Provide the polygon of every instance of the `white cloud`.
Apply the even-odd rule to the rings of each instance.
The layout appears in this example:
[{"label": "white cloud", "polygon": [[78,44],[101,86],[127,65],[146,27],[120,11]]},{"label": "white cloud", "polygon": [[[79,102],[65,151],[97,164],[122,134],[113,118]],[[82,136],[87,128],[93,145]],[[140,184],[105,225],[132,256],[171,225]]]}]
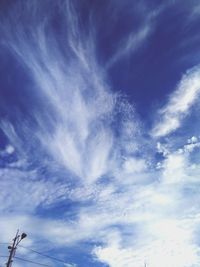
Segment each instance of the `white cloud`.
[{"label": "white cloud", "polygon": [[119,60],[131,54],[132,54],[140,48],[144,43],[150,35],[152,31],[152,26],[150,21],[146,21],[148,22],[136,32],[130,34],[126,40],[121,44],[120,49],[117,50],[117,51],[111,58],[108,62],[106,66],[108,68],[118,61]]},{"label": "white cloud", "polygon": [[6,147],[6,152],[9,154],[13,154],[13,153],[15,150],[13,146],[9,145]]},{"label": "white cloud", "polygon": [[76,264],[66,263],[65,262],[64,266],[69,267],[77,267],[77,265]]},{"label": "white cloud", "polygon": [[[138,29],[137,30],[133,30],[128,36],[121,41],[118,47],[118,48],[114,54],[109,60],[106,65],[107,68],[111,67],[114,64],[121,59],[122,59],[131,55],[137,51],[143,46],[147,43],[149,38],[154,31],[156,26],[155,23],[156,20],[161,13],[166,8],[168,4],[163,4],[153,10],[151,10],[144,5],[144,3],[139,3],[137,8],[137,12],[142,18],[142,22]],[[130,4],[130,8],[131,10],[131,6]]]},{"label": "white cloud", "polygon": [[185,176],[185,169],[187,166],[185,155],[174,153],[175,154],[170,154],[167,158],[164,163],[164,174],[163,172],[165,182],[170,183],[176,183],[181,182],[180,179],[183,180]]},{"label": "white cloud", "polygon": [[[199,219],[198,213],[199,211],[198,205],[194,204],[199,200],[193,200],[193,205],[191,206],[189,195],[183,193],[183,188],[192,184],[192,179],[198,183],[194,178],[197,174],[191,174],[192,169],[189,164],[188,151],[180,153],[179,150],[172,152],[168,151],[162,167],[162,172],[152,175],[159,175],[161,181],[148,188],[147,185],[129,191],[134,193],[134,197],[131,202],[129,193],[126,191],[127,198],[129,198],[130,205],[122,197],[115,205],[120,209],[124,209],[125,217],[123,221],[130,225],[138,220],[140,229],[135,225],[132,229],[138,230],[130,236],[132,241],[130,244],[127,237],[123,241],[123,234],[119,234],[119,238],[108,240],[105,244],[94,249],[94,253],[102,262],[106,263],[110,266],[120,267],[127,266],[144,266],[145,262],[149,266],[156,267],[162,265],[167,267],[174,266],[197,266],[199,261],[198,255],[200,251],[196,242],[195,232],[198,227]],[[126,207],[123,208],[118,204],[123,202]]]},{"label": "white cloud", "polygon": [[146,165],[145,161],[142,159],[129,158],[125,160],[123,166],[125,172],[130,173],[139,173],[144,172],[147,166]]},{"label": "white cloud", "polygon": [[44,179],[38,179],[39,174],[35,171],[27,171],[19,170],[15,168],[5,168],[0,170],[0,176],[1,178],[0,183],[1,191],[0,198],[0,202],[4,204],[0,206],[0,212],[18,212],[22,211],[23,213],[32,214],[39,205],[43,205],[47,206],[60,200],[67,197],[68,188],[65,184],[49,180]]},{"label": "white cloud", "polygon": [[[109,125],[115,105],[116,99],[115,95],[111,94],[103,76],[103,72],[97,65],[94,58],[92,45],[86,44],[87,38],[82,41],[81,36],[76,36],[79,32],[77,28],[77,21],[74,21],[75,16],[68,11],[72,29],[69,33],[69,44],[77,54],[77,58],[69,58],[70,62],[66,67],[64,72],[63,65],[64,65],[63,56],[58,50],[49,52],[50,44],[47,44],[47,37],[43,31],[43,22],[38,21],[36,32],[38,36],[33,36],[32,40],[27,40],[24,36],[22,27],[16,33],[18,42],[12,42],[11,46],[21,60],[28,68],[38,88],[38,93],[48,99],[50,112],[46,114],[37,113],[33,114],[40,128],[35,135],[48,152],[58,161],[74,174],[80,178],[84,178],[91,182],[107,172],[110,152],[113,142],[113,137]],[[46,117],[52,124],[51,133],[46,127]],[[83,50],[88,56],[84,60],[87,64],[83,63],[83,58],[85,55],[80,54]],[[36,41],[35,38],[38,40],[37,47],[33,50],[32,44]],[[85,79],[89,76],[90,80]],[[107,119],[107,125],[104,124]]]},{"label": "white cloud", "polygon": [[[155,225],[151,228],[151,232],[152,236],[151,240],[145,240],[144,243],[138,246],[127,247],[122,246],[118,240],[115,240],[111,243],[104,247],[98,247],[94,249],[95,255],[103,262],[108,264],[112,267],[139,266],[139,267],[148,266],[157,267],[161,265],[165,267],[173,267],[192,266],[198,264],[198,250],[192,243],[190,239],[190,232],[188,235],[188,230],[181,226],[177,225],[177,221],[164,220]],[[158,235],[158,239],[154,239],[153,234]]]},{"label": "white cloud", "polygon": [[10,155],[14,153],[15,149],[12,145],[8,145],[5,147],[6,148],[0,151],[0,156],[3,157]]},{"label": "white cloud", "polygon": [[164,155],[162,156],[167,156],[169,152],[169,150],[166,145],[162,144],[163,143],[158,142],[156,146],[158,153],[160,153]]},{"label": "white cloud", "polygon": [[[23,134],[15,129],[11,123],[3,122],[1,126],[15,150],[7,147],[7,152],[18,154],[19,160],[0,170],[1,179],[0,184],[2,191],[0,196],[1,208],[0,233],[3,241],[10,240],[19,224],[30,236],[31,244],[36,244],[41,239],[62,249],[84,241],[96,241],[103,244],[93,250],[97,259],[115,267],[143,267],[145,262],[152,267],[160,266],[161,260],[165,259],[163,267],[182,267],[191,264],[196,264],[198,260],[198,246],[193,236],[198,227],[199,219],[199,194],[194,192],[199,185],[200,168],[198,164],[191,166],[189,155],[194,149],[199,147],[198,138],[194,136],[179,150],[171,151],[170,144],[157,143],[157,151],[163,154],[164,158],[160,164],[159,170],[154,169],[154,162],[149,162],[152,155],[146,158],[146,152],[140,150],[142,140],[139,123],[134,116],[134,110],[126,103],[119,105],[120,100],[109,88],[102,68],[98,66],[90,38],[80,36],[77,17],[67,8],[70,24],[68,47],[74,52],[72,57],[68,50],[63,56],[56,40],[46,33],[44,29],[46,21],[34,21],[34,30],[28,39],[23,28],[17,24],[14,36],[10,36],[11,46],[33,80],[35,93],[48,104],[42,112],[34,110],[32,116],[37,127],[30,129],[20,116],[18,126]],[[184,76],[175,93],[171,96],[168,104],[161,111],[161,122],[155,126],[153,132],[153,136],[164,136],[177,128],[199,94],[199,68],[192,70]],[[61,220],[36,215],[38,205],[46,207],[66,198],[80,203],[73,219],[64,214]],[[65,169],[63,181],[59,183],[59,177],[41,177],[37,167],[31,166],[33,170],[29,171],[28,159],[33,159],[36,153],[42,167],[45,159],[38,149],[42,147],[51,159],[48,166],[55,163],[55,168],[62,165]],[[125,46],[125,54],[140,45],[149,34],[149,25],[135,36],[131,35]],[[74,178],[75,183],[69,188],[66,182]],[[118,133],[110,126],[116,122]],[[114,121],[119,115],[123,117],[122,121]],[[190,194],[186,194],[183,189],[189,187]],[[121,53],[115,60],[119,60]]]},{"label": "white cloud", "polygon": [[191,108],[194,104],[198,98],[200,91],[200,71],[199,66],[191,69],[183,76],[174,93],[172,93],[166,106],[161,109],[159,112],[160,121],[156,122],[152,131],[152,135],[155,137],[160,137],[165,136],[173,132],[181,126],[182,121],[189,113]]},{"label": "white cloud", "polygon": [[[172,262],[176,263],[175,267],[182,267],[189,262],[196,264],[198,260],[198,248],[193,237],[194,232],[196,231],[199,220],[198,215],[199,209],[198,207],[199,199],[196,194],[193,200],[182,192],[182,188],[189,182],[191,186],[191,175],[198,178],[198,169],[191,168],[188,160],[188,152],[182,149],[181,153],[177,150],[171,152],[168,148],[161,170],[146,174],[147,170],[145,161],[141,156],[140,158],[128,157],[123,162],[124,166],[112,182],[106,185],[98,185],[83,183],[82,188],[74,188],[73,192],[69,192],[72,199],[85,200],[87,194],[92,201],[91,204],[82,207],[80,206],[75,220],[66,219],[62,220],[38,218],[37,216],[8,216],[2,215],[0,229],[6,233],[12,233],[16,228],[18,224],[33,237],[33,245],[38,237],[42,238],[58,246],[67,246],[88,240],[102,242],[102,246],[98,247],[93,251],[97,259],[108,264],[112,267],[133,266],[144,266],[144,262],[153,267],[159,266],[161,258],[166,258],[165,267],[173,266]],[[134,180],[137,174],[146,176],[146,183],[138,179],[136,183],[122,183],[129,176]],[[31,198],[35,205],[42,198],[36,196],[35,201],[33,192],[28,191],[29,196],[33,194]],[[198,138],[191,138],[187,142],[187,146],[198,142]],[[39,192],[40,185],[36,183],[37,192]],[[46,183],[47,189],[47,193],[52,192]],[[47,197],[42,190],[41,196]],[[3,240],[9,239],[6,234]],[[23,202],[26,203],[26,194]],[[9,231],[4,231],[6,226]],[[54,182],[51,187],[55,187]],[[197,178],[196,185],[199,183]],[[20,200],[14,200],[16,203]],[[175,231],[177,235],[173,234]]]}]

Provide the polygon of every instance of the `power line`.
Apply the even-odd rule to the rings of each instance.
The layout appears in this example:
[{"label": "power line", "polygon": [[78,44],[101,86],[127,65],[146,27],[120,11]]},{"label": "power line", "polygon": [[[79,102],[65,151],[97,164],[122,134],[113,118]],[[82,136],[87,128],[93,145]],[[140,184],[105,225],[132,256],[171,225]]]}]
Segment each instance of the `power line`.
[{"label": "power line", "polygon": [[[59,262],[67,264],[66,263],[66,261],[53,257],[42,253],[27,247],[20,245],[17,246],[20,247],[21,247],[28,250],[38,254],[42,256],[53,260]],[[0,242],[0,244],[9,244],[11,243],[5,242]],[[1,257],[8,257],[6,256],[0,256]],[[46,265],[44,266],[48,266],[50,265]],[[16,258],[17,260],[17,257],[13,257]]]},{"label": "power line", "polygon": [[44,257],[45,257],[49,258],[58,262],[66,263],[66,262],[60,259],[47,255],[37,251],[21,245],[18,246],[21,247],[31,251],[40,255]]},{"label": "power line", "polygon": [[44,266],[51,267],[53,267],[49,265],[36,262],[26,259],[25,259],[18,257],[14,257],[14,258],[24,261],[34,264]]},{"label": "power line", "polygon": [[[49,265],[36,262],[26,259],[20,258],[22,257],[17,257],[15,256],[14,258],[24,261],[39,265],[50,267],[52,266]],[[2,258],[6,258],[9,256],[1,255],[0,256]]]}]

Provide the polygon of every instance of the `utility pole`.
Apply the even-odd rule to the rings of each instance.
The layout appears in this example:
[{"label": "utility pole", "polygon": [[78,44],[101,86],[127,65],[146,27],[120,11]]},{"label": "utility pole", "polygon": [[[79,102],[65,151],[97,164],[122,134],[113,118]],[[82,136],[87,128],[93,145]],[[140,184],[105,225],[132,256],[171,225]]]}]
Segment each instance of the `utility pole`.
[{"label": "utility pole", "polygon": [[8,262],[6,263],[6,267],[11,267],[12,265],[13,260],[12,260],[15,255],[16,250],[18,245],[22,239],[24,239],[27,235],[24,233],[23,232],[20,236],[19,234],[19,230],[17,230],[17,232],[14,239],[13,238],[13,242],[12,246],[8,246],[9,251],[10,249],[9,259],[8,257]]}]

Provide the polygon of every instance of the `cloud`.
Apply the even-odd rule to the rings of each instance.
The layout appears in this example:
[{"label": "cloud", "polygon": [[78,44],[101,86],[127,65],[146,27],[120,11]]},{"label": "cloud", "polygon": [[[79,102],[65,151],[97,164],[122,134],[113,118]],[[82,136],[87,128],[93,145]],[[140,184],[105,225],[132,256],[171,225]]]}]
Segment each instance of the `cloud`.
[{"label": "cloud", "polygon": [[[162,266],[167,267],[174,266],[181,267],[185,265],[190,266],[198,264],[197,249],[192,245],[188,245],[187,241],[182,241],[186,238],[187,240],[187,231],[183,230],[172,221],[165,220],[163,226],[161,222],[159,227],[157,224],[158,229],[155,231],[161,235],[158,241],[152,240],[147,244],[140,247],[125,248],[121,246],[117,242],[112,244],[105,247],[97,247],[94,252],[102,262],[109,264],[109,266],[114,267],[137,266],[141,267],[145,266],[153,266],[158,267],[162,262]],[[162,234],[167,234],[163,239]],[[160,226],[162,230],[159,233]],[[176,236],[180,234],[179,238]]]},{"label": "cloud", "polygon": [[[196,239],[195,232],[198,227],[199,219],[198,213],[199,209],[197,205],[190,206],[190,195],[184,192],[191,189],[190,193],[195,192],[191,188],[192,183],[200,183],[195,178],[199,175],[194,174],[189,163],[188,151],[182,151],[178,150],[173,152],[168,151],[162,166],[162,171],[153,174],[159,177],[160,181],[149,186],[145,185],[134,191],[134,195],[132,202],[129,195],[130,206],[127,202],[124,208],[125,214],[124,222],[128,225],[135,224],[131,229],[137,229],[136,232],[128,233],[130,239],[123,233],[115,228],[116,233],[107,238],[104,245],[98,246],[93,250],[94,255],[101,261],[111,266],[119,267],[128,266],[144,266],[145,262],[149,266],[160,266],[161,262],[164,267],[174,266],[194,266],[198,265],[198,256],[199,250]],[[125,204],[124,200],[120,199],[119,202]],[[126,195],[133,192],[131,189],[129,193],[126,190]],[[120,205],[117,202],[118,209],[121,209]],[[196,138],[191,138],[190,140],[196,141]],[[112,233],[111,229],[108,235]],[[139,225],[136,224],[138,219]],[[196,203],[195,199],[192,203]]]},{"label": "cloud", "polygon": [[35,170],[31,171],[27,171],[21,170],[15,167],[7,168],[0,169],[0,174],[1,178],[0,183],[1,191],[0,198],[0,202],[5,204],[0,206],[0,212],[21,212],[29,214],[34,213],[35,209],[41,206],[48,206],[67,197],[67,194],[69,190],[68,186],[66,184],[49,180],[47,180],[44,176],[39,179],[40,174]]},{"label": "cloud", "polygon": [[[16,121],[2,120],[1,127],[7,139],[7,144],[0,155],[4,166],[0,169],[2,193],[0,199],[3,204],[0,209],[0,230],[3,241],[11,240],[19,224],[30,236],[30,244],[47,249],[54,247],[64,250],[79,244],[88,248],[88,242],[93,243],[89,249],[95,259],[112,267],[143,266],[145,262],[154,267],[160,266],[160,257],[166,259],[162,264],[166,267],[173,266],[180,267],[198,262],[198,243],[194,236],[199,224],[199,179],[200,166],[198,162],[192,165],[190,155],[199,149],[199,138],[193,135],[179,148],[171,148],[171,140],[157,144],[157,148],[153,148],[155,140],[146,140],[140,123],[132,106],[120,96],[113,93],[102,66],[98,64],[94,47],[96,42],[91,31],[89,35],[81,33],[79,18],[75,9],[69,1],[63,2],[58,1],[57,10],[64,24],[60,29],[62,38],[56,36],[51,27],[52,11],[34,3],[30,7],[27,3],[24,7],[27,12],[22,13],[18,23],[9,16],[9,23],[1,26],[7,31],[2,33],[9,48],[32,82],[25,89],[31,100],[24,99],[29,115],[19,111],[15,113]],[[178,128],[192,106],[199,91],[199,66],[185,74],[175,92],[171,96],[167,105],[160,111],[161,121],[153,127],[153,137],[165,136]],[[150,29],[148,25],[135,36],[131,34],[128,42],[124,44],[126,55],[140,46],[148,35]],[[152,159],[156,151],[163,155],[160,161]],[[112,62],[119,60],[124,55],[121,51]],[[16,25],[15,32],[11,31],[10,22]],[[30,23],[26,25],[26,16],[30,17]],[[32,91],[38,96],[36,101],[32,96]],[[15,4],[15,11],[22,7]],[[76,266],[74,263],[65,266]],[[61,46],[64,39],[65,47]],[[27,34],[25,25],[29,30]]]},{"label": "cloud", "polygon": [[77,267],[77,265],[75,264],[71,264],[68,263],[64,264],[64,266],[69,267]]},{"label": "cloud", "polygon": [[[106,65],[107,68],[109,68],[120,60],[134,54],[137,51],[143,47],[148,41],[150,37],[154,31],[156,27],[156,20],[163,11],[167,6],[166,4],[163,4],[158,7],[154,9],[150,9],[142,3],[143,4],[139,3],[137,7],[137,15],[134,16],[138,16],[138,15],[142,17],[142,22],[138,28],[138,29],[133,30],[130,34],[121,41],[117,49],[113,55],[108,61]],[[134,14],[134,11],[131,12]],[[136,8],[136,6],[133,7]],[[131,9],[131,4],[130,7]]]},{"label": "cloud", "polygon": [[200,6],[198,2],[192,2],[194,3],[189,3],[189,5],[186,5],[187,9],[191,10],[190,11],[189,15],[188,16],[188,21],[186,21],[190,24],[194,22],[199,19],[200,11]]},{"label": "cloud", "polygon": [[175,91],[170,96],[167,104],[159,111],[159,115],[160,119],[154,126],[151,134],[155,137],[160,137],[165,136],[173,132],[180,127],[183,120],[188,114],[191,108],[194,104],[198,98],[200,90],[200,71],[199,66],[196,66],[185,73],[182,78]]},{"label": "cloud", "polygon": [[[79,18],[76,17],[74,8],[67,1],[64,9],[67,13],[66,17],[62,8],[58,5],[59,11],[63,17],[65,26],[70,22],[70,27],[67,32],[68,36],[66,43],[67,49],[63,52],[59,48],[61,44],[59,39],[55,40],[51,31],[47,37],[50,13],[45,21],[40,12],[36,21],[35,14],[31,15],[32,22],[35,27],[30,29],[30,36],[27,36],[23,24],[23,16],[15,32],[12,36],[7,28],[6,34],[9,49],[13,52],[20,64],[24,65],[28,74],[32,78],[33,84],[28,90],[36,90],[36,94],[39,98],[39,103],[45,99],[48,104],[45,109],[39,106],[38,111],[34,110],[30,113],[36,126],[33,130],[30,122],[28,124],[21,114],[19,115],[21,119],[18,126],[14,126],[5,121],[3,130],[15,146],[19,146],[18,150],[24,151],[23,147],[28,145],[26,154],[33,149],[29,147],[32,142],[24,144],[24,139],[30,136],[42,151],[46,151],[57,162],[68,170],[71,176],[75,176],[87,183],[93,183],[102,176],[111,172],[110,167],[115,165],[116,154],[121,152],[115,146],[115,142],[124,142],[123,146],[127,145],[129,152],[134,151],[136,148],[130,145],[130,135],[134,136],[138,127],[137,122],[132,122],[133,117],[126,107],[126,111],[123,110],[120,96],[113,93],[110,89],[103,70],[97,63],[92,36],[92,32],[87,36],[81,35],[79,29],[80,25]],[[120,137],[116,141],[112,125],[121,115]],[[27,6],[27,15],[30,11],[30,6]],[[123,119],[125,112],[129,119]],[[124,133],[124,129],[129,129],[129,133]]]},{"label": "cloud", "polygon": [[149,21],[147,23],[136,32],[133,33],[129,35],[127,39],[121,44],[120,49],[117,50],[117,51],[111,58],[108,62],[107,64],[107,68],[108,68],[123,58],[128,56],[128,55],[132,54],[138,50],[144,43],[150,35],[150,34],[152,30],[152,26]]}]

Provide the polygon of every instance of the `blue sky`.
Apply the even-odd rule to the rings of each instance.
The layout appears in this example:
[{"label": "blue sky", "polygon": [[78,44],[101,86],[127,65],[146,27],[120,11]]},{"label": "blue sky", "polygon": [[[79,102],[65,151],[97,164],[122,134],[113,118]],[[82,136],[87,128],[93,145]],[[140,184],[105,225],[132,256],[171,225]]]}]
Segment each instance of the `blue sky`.
[{"label": "blue sky", "polygon": [[[145,267],[196,267],[200,265],[200,210],[199,206],[200,170],[200,163],[199,159],[200,147],[199,101],[200,97],[200,37],[199,33],[200,19],[200,1],[173,0],[169,1],[91,0],[48,0],[40,1],[11,0],[0,2],[0,189],[0,243],[11,241],[18,228],[28,234],[22,245],[27,248],[19,247],[16,256],[57,267]],[[48,255],[62,259],[65,263],[57,262],[34,253],[25,248],[33,249]],[[5,244],[0,244],[0,257],[8,254]],[[16,258],[14,264],[18,267],[31,265]],[[6,260],[2,257],[0,263],[2,267]]]}]

